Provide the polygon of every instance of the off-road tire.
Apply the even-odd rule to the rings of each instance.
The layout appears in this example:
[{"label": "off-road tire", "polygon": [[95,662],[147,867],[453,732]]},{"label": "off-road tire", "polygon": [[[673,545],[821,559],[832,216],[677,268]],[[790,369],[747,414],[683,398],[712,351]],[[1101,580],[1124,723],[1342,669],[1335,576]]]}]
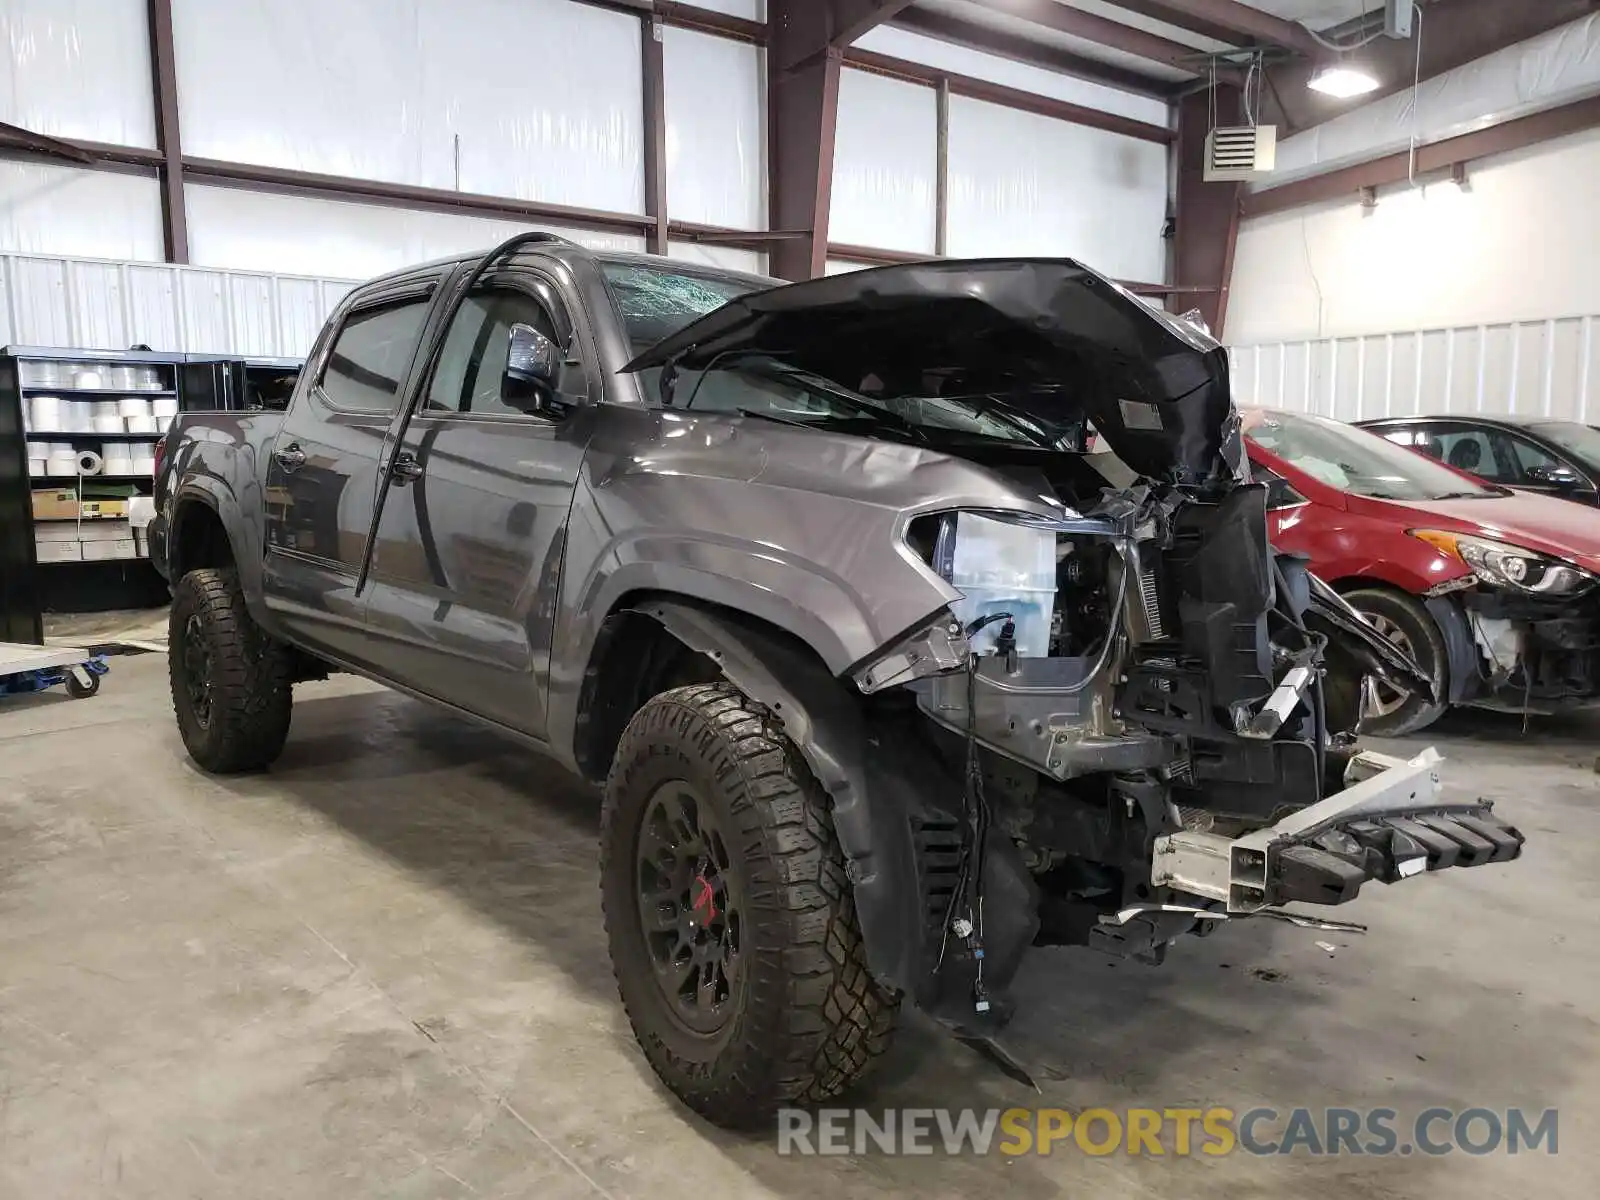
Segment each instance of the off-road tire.
[{"label": "off-road tire", "polygon": [[[1363,615],[1380,617],[1398,627],[1407,637],[1414,660],[1431,676],[1440,695],[1446,694],[1448,686],[1448,654],[1443,634],[1434,618],[1420,600],[1401,592],[1384,588],[1363,588],[1344,593],[1345,600]],[[1375,736],[1398,737],[1419,732],[1434,724],[1447,710],[1448,702],[1434,703],[1424,696],[1412,695],[1400,709],[1381,717],[1362,717],[1361,732]]]},{"label": "off-road tire", "polygon": [[[290,727],[292,700],[290,657],[285,646],[265,634],[250,616],[234,570],[209,568],[190,571],[176,585],[169,618],[169,680],[175,715],[186,750],[197,765],[209,773],[226,774],[265,769],[280,755]],[[185,648],[192,631],[198,633],[209,652],[210,713],[202,719],[191,696]]]},{"label": "off-road tire", "polygon": [[[868,969],[852,895],[827,796],[777,722],[725,682],[677,688],[654,697],[633,716],[620,741],[606,782],[601,831],[601,899],[613,968],[629,1022],[653,1070],[686,1105],[717,1126],[745,1130],[771,1124],[778,1107],[826,1102],[856,1082],[890,1043],[899,998],[876,983]],[[713,812],[741,878],[745,909],[741,973],[726,1026],[715,1035],[694,1034],[678,1023],[654,974],[639,915],[636,850],[652,794],[673,779],[685,781]]]}]

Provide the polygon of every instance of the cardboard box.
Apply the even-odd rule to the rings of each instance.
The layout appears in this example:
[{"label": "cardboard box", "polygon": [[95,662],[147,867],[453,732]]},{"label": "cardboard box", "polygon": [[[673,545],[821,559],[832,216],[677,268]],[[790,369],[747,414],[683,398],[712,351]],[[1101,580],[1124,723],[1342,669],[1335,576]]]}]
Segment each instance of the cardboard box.
[{"label": "cardboard box", "polygon": [[80,506],[76,489],[34,489],[32,493],[32,511],[34,519],[67,518],[77,518],[80,514]]},{"label": "cardboard box", "polygon": [[84,519],[79,521],[67,520],[52,520],[35,522],[35,537],[38,542],[93,541],[125,540],[133,536],[128,521],[112,519]]},{"label": "cardboard box", "polygon": [[129,539],[87,542],[81,543],[82,558],[86,561],[129,559],[137,558],[134,540]]},{"label": "cardboard box", "polygon": [[80,515],[86,518],[95,517],[125,519],[128,514],[128,501],[121,499],[105,499],[97,500],[87,499],[80,502]]},{"label": "cardboard box", "polygon": [[54,562],[81,561],[83,557],[81,542],[73,541],[36,541],[36,560],[41,563]]}]

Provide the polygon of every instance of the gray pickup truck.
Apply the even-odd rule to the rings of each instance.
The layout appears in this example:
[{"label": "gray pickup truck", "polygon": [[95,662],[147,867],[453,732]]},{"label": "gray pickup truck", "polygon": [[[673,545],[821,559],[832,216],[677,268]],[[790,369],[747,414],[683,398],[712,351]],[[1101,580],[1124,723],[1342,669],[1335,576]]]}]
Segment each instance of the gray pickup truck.
[{"label": "gray pickup truck", "polygon": [[[1247,917],[1338,924],[1284,904],[1340,905],[1367,883],[1517,858],[1523,838],[1482,803],[1445,803],[1431,749],[1405,762],[1360,750],[1355,740],[1365,679],[1427,691],[1429,679],[1266,534],[1265,488],[1248,480],[1223,350],[1196,326],[1158,311],[1072,260],[938,261],[789,284],[636,255],[596,253],[535,233],[479,255],[403,270],[356,288],[322,330],[285,412],[185,414],[163,442],[151,549],[173,587],[169,665],[177,721],[190,756],[214,773],[267,768],[286,743],[295,682],[354,671],[501,730],[604,788],[600,877],[610,951],[623,1002],[648,1061],[679,1097],[714,1122],[742,1127],[841,1093],[885,1046],[903,998],[1015,1071],[991,1037],[1013,1010],[1007,989],[1030,945],[1077,945],[1155,963],[1177,939]],[[1084,453],[1091,431],[1112,453]]]}]

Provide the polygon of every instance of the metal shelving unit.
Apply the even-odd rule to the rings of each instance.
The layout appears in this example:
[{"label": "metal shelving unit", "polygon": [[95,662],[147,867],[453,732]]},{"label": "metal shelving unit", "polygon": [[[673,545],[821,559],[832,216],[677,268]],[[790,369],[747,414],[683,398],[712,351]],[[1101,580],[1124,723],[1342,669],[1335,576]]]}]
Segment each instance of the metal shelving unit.
[{"label": "metal shelving unit", "polygon": [[[115,464],[150,458],[171,413],[270,406],[287,391],[302,364],[296,359],[14,346],[0,350],[0,641],[41,643],[43,612],[83,612],[156,606],[168,598],[165,585],[149,561],[143,539],[128,522],[126,504],[154,492],[154,472],[124,470],[62,473],[61,458],[37,453],[43,445],[71,446],[75,455],[89,450]],[[120,415],[122,400],[141,401],[138,414]],[[34,428],[44,411],[56,413],[50,428]],[[157,428],[129,428],[130,417],[141,425],[154,422]],[[97,415],[101,429],[86,428]],[[118,403],[118,418],[105,406]]]}]

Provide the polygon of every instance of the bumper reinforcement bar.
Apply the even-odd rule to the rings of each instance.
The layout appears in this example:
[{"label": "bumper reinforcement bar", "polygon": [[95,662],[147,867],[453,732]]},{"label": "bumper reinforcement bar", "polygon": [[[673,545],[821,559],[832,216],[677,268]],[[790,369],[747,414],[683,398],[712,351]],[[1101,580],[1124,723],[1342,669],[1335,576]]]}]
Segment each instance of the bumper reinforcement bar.
[{"label": "bumper reinforcement bar", "polygon": [[1228,913],[1244,915],[1285,903],[1341,904],[1353,899],[1368,879],[1391,883],[1428,871],[1509,861],[1519,856],[1525,839],[1518,830],[1493,816],[1492,803],[1447,804],[1440,801],[1439,754],[1430,747],[1409,762],[1365,751],[1350,762],[1344,791],[1288,816],[1273,825],[1235,839],[1188,830],[1155,839],[1152,882],[1226,904]]}]

